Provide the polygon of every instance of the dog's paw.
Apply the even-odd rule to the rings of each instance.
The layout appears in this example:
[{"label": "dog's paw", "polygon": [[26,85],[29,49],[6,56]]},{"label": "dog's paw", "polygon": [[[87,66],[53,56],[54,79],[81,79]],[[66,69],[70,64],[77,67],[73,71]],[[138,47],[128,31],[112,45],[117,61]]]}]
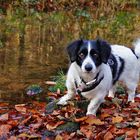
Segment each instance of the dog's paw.
[{"label": "dog's paw", "polygon": [[93,112],[88,111],[86,114],[86,116],[96,116],[96,114],[97,113]]},{"label": "dog's paw", "polygon": [[134,103],[136,101],[134,99],[130,99],[128,98],[127,102],[129,103],[130,102]]},{"label": "dog's paw", "polygon": [[109,91],[108,97],[114,98],[114,93],[111,91]]},{"label": "dog's paw", "polygon": [[130,102],[134,103],[135,102],[134,97],[135,99],[135,94],[129,94],[128,97],[128,101],[126,102]]},{"label": "dog's paw", "polygon": [[57,105],[63,105],[63,106],[68,104],[67,101],[62,100],[60,99],[57,103]]}]

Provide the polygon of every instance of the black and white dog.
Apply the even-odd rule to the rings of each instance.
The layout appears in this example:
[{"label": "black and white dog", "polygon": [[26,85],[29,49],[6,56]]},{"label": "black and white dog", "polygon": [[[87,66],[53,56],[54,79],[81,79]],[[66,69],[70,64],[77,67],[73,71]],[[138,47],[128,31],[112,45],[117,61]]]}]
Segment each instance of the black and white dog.
[{"label": "black and white dog", "polygon": [[135,92],[137,85],[139,81],[140,63],[140,38],[134,45],[135,49],[133,50],[130,49],[124,46],[116,45],[109,45],[106,41],[100,40],[77,40],[71,43],[67,48],[68,53],[70,57],[71,63],[70,67],[68,71],[66,83],[68,93],[62,97],[60,99],[57,104],[62,105],[66,105],[68,100],[72,98],[73,97],[75,93],[82,93],[80,94],[90,100],[90,102],[87,109],[87,115],[91,114],[96,115],[96,112],[101,103],[104,101],[105,96],[109,93],[109,96],[114,96],[115,85],[118,80],[119,80],[123,81],[126,85],[128,90],[128,101],[130,101],[134,102]]}]

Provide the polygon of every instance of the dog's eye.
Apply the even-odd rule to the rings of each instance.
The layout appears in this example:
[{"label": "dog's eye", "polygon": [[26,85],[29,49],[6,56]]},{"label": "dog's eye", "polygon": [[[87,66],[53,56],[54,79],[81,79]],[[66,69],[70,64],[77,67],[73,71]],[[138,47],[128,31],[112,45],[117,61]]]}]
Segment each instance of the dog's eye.
[{"label": "dog's eye", "polygon": [[99,55],[95,53],[94,52],[93,56],[95,59],[99,58]]},{"label": "dog's eye", "polygon": [[79,56],[81,59],[84,59],[85,55],[82,53],[80,53]]}]

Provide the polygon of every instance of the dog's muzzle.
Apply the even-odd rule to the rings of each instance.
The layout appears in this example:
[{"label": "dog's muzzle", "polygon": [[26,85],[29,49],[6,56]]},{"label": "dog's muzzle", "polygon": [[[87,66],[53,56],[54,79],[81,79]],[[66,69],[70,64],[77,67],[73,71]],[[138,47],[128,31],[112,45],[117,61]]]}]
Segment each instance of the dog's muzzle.
[{"label": "dog's muzzle", "polygon": [[85,70],[88,72],[90,72],[92,70],[93,66],[90,64],[86,64],[85,66]]}]

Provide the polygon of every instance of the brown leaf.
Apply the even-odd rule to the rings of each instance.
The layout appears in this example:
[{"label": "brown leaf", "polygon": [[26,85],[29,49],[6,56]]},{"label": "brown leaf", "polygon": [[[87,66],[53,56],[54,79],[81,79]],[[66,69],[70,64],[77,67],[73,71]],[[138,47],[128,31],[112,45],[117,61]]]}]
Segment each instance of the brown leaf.
[{"label": "brown leaf", "polygon": [[114,117],[112,119],[112,123],[119,123],[123,121],[123,117],[119,116]]},{"label": "brown leaf", "polygon": [[108,132],[109,130],[112,134],[116,132],[117,130],[116,126],[112,125],[108,128]]},{"label": "brown leaf", "polygon": [[3,125],[0,125],[0,136],[7,135],[12,127],[10,126],[12,125],[8,125],[7,124]]},{"label": "brown leaf", "polygon": [[5,103],[3,102],[1,103],[0,104],[0,114],[4,114],[8,112],[7,111],[9,108],[9,103]]},{"label": "brown leaf", "polygon": [[48,92],[47,95],[53,97],[57,98],[59,96],[57,94],[52,92]]},{"label": "brown leaf", "polygon": [[121,129],[117,130],[116,132],[113,132],[117,135],[120,135],[125,134],[127,130],[125,129]]},{"label": "brown leaf", "polygon": [[132,129],[126,132],[127,137],[132,138],[136,138],[138,134],[138,131],[136,129]]},{"label": "brown leaf", "polygon": [[114,138],[111,132],[109,130],[104,136],[104,140],[112,140]]},{"label": "brown leaf", "polygon": [[17,104],[19,105],[15,105],[15,109],[20,112],[25,113],[27,112],[27,110],[25,106],[25,104]]},{"label": "brown leaf", "polygon": [[33,116],[30,116],[28,117],[21,122],[20,125],[24,125],[28,123],[32,117]]},{"label": "brown leaf", "polygon": [[140,126],[138,129],[138,135],[140,138]]},{"label": "brown leaf", "polygon": [[85,135],[87,136],[85,137],[89,139],[93,137],[92,127],[91,126],[83,125],[85,126],[81,126],[80,131],[81,132]]},{"label": "brown leaf", "polygon": [[34,124],[30,124],[31,130],[34,131],[37,129],[39,129],[42,124],[43,123],[38,123]]},{"label": "brown leaf", "polygon": [[101,119],[104,119],[111,116],[110,114],[106,113],[102,113],[101,115]]},{"label": "brown leaf", "polygon": [[9,114],[8,113],[0,115],[0,121],[7,121],[9,117]]},{"label": "brown leaf", "polygon": [[18,135],[18,138],[22,138],[31,139],[40,139],[41,137],[41,135],[37,134],[29,134],[31,135],[24,133],[20,133],[22,134]]},{"label": "brown leaf", "polygon": [[114,110],[110,108],[105,108],[107,109],[103,109],[103,112],[111,115],[114,114]]},{"label": "brown leaf", "polygon": [[51,122],[46,125],[46,126],[48,130],[52,130],[58,127],[59,125],[64,124],[64,121],[60,121],[56,123],[55,122]]},{"label": "brown leaf", "polygon": [[102,140],[104,136],[104,134],[107,132],[104,131],[102,131],[100,132],[95,135],[95,140]]},{"label": "brown leaf", "polygon": [[86,120],[87,118],[87,116],[86,116],[79,118],[75,118],[75,122],[82,122]]},{"label": "brown leaf", "polygon": [[11,137],[7,139],[9,140],[17,140],[17,137],[15,136],[11,136]]},{"label": "brown leaf", "polygon": [[9,103],[3,103],[5,102],[1,103],[0,104],[0,108],[3,107],[5,107],[9,105]]},{"label": "brown leaf", "polygon": [[61,135],[57,135],[55,138],[55,140],[63,140],[62,136]]},{"label": "brown leaf", "polygon": [[99,119],[95,118],[95,116],[88,116],[88,118],[84,121],[87,123],[91,125],[95,124],[96,125],[103,125],[105,123],[103,122]]},{"label": "brown leaf", "polygon": [[18,121],[16,120],[10,120],[6,123],[12,126],[13,127],[17,126],[18,125]]}]

